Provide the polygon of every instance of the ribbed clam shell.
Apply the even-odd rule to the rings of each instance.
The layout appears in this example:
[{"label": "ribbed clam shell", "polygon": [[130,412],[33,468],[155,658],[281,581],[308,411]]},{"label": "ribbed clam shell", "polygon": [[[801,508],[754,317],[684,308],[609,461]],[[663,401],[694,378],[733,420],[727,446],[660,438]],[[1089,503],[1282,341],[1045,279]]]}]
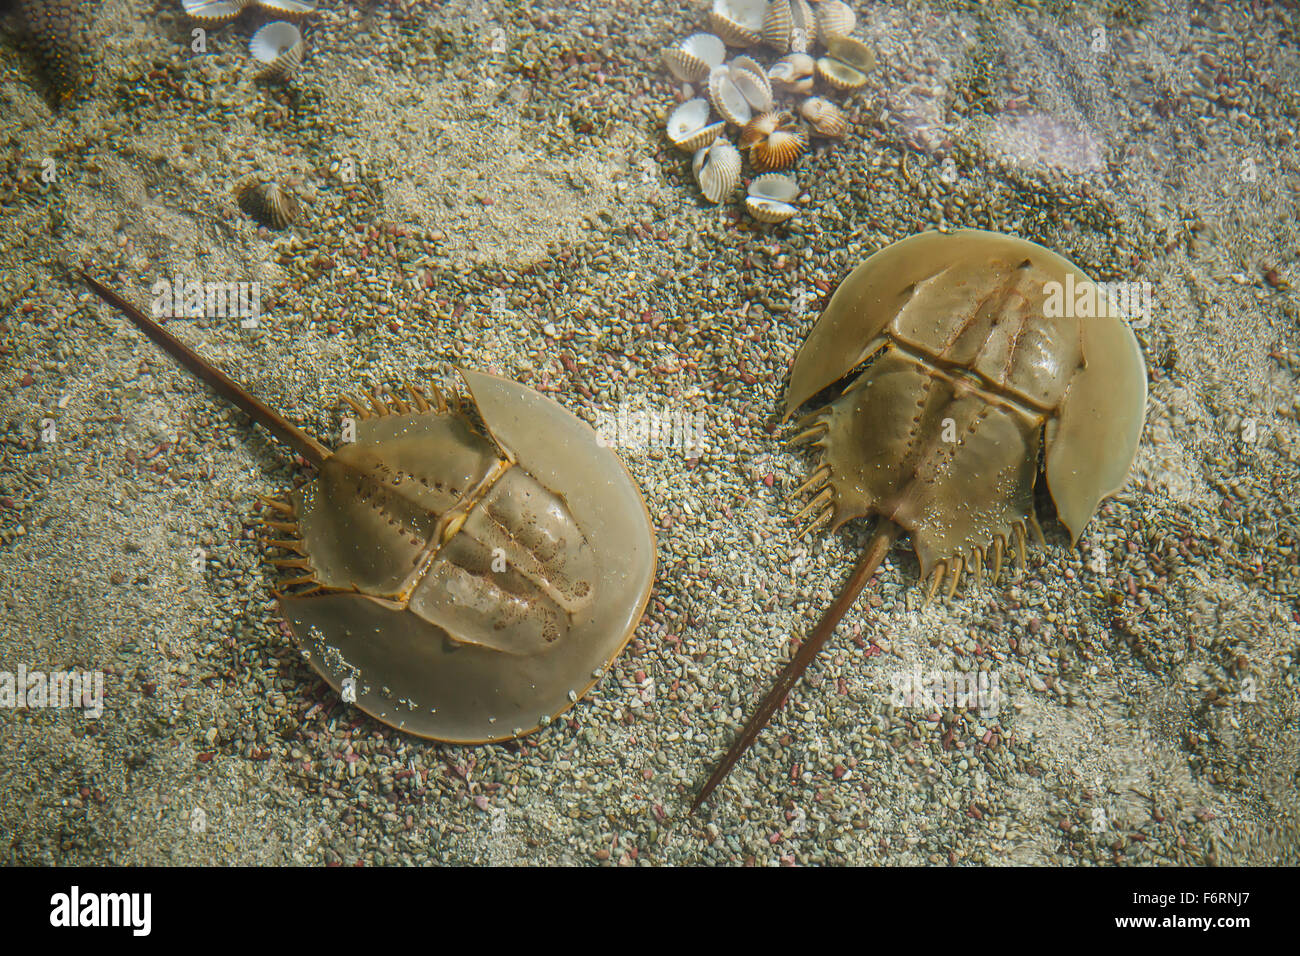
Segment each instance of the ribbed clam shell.
[{"label": "ribbed clam shell", "polygon": [[714,32],[729,45],[737,47],[745,47],[758,43],[761,37],[763,20],[768,0],[714,0],[709,16],[709,23]]},{"label": "ribbed clam shell", "polygon": [[815,9],[815,16],[819,36],[824,44],[832,37],[848,36],[855,29],[857,21],[856,15],[851,7],[842,0],[822,0]]},{"label": "ribbed clam shell", "polygon": [[285,21],[273,21],[260,28],[250,39],[250,54],[259,62],[266,65],[257,74],[259,79],[276,80],[289,78],[302,61],[306,46],[296,25]]},{"label": "ribbed clam shell", "polygon": [[742,128],[736,145],[742,150],[748,150],[771,134],[776,131],[780,123],[779,114],[771,113],[765,113],[755,117]]},{"label": "ribbed clam shell", "polygon": [[710,100],[714,108],[727,122],[737,126],[744,126],[751,118],[753,111],[746,97],[733,80],[730,69],[724,66],[719,66],[710,73],[708,80]]},{"label": "ribbed clam shell", "polygon": [[754,144],[749,153],[750,160],[755,169],[761,172],[767,172],[786,168],[793,164],[806,150],[808,145],[808,134],[801,128],[779,128],[764,139]]},{"label": "ribbed clam shell", "polygon": [[805,119],[816,134],[830,138],[841,138],[848,132],[849,126],[848,121],[840,107],[831,101],[821,97],[809,97],[799,104],[798,109],[801,116]]},{"label": "ribbed clam shell", "polygon": [[219,23],[228,21],[235,18],[249,4],[250,0],[182,0],[182,6],[187,15],[196,20],[208,23]]},{"label": "ribbed clam shell", "polygon": [[778,173],[771,173],[759,176],[752,180],[747,191],[749,197],[762,198],[783,202],[792,203],[798,198],[799,192],[798,184],[793,177]]},{"label": "ribbed clam shell", "polygon": [[742,164],[741,154],[731,143],[719,139],[710,146],[700,149],[693,158],[692,166],[696,179],[705,198],[712,203],[721,203],[732,195],[739,183]]},{"label": "ribbed clam shell", "polygon": [[721,65],[725,61],[726,49],[722,40],[712,34],[698,33],[690,36],[678,44],[665,50],[663,56],[665,64],[675,77],[684,82],[695,83],[705,79],[713,69]]},{"label": "ribbed clam shell", "polygon": [[[771,85],[762,67],[747,57],[740,57],[731,66],[731,75],[732,81],[740,91],[753,110],[762,111],[769,110],[773,104],[773,94]],[[745,66],[740,62],[746,61]]]},{"label": "ribbed clam shell", "polygon": [[817,41],[818,31],[816,18],[806,0],[771,0],[764,17],[762,35],[764,42],[783,53],[796,52],[808,52]]},{"label": "ribbed clam shell", "polygon": [[874,50],[858,39],[846,36],[831,37],[826,41],[827,55],[863,73],[868,73],[874,69],[876,64],[876,58]]},{"label": "ribbed clam shell", "polygon": [[281,15],[294,16],[301,16],[315,12],[317,8],[314,0],[252,0],[256,5]]},{"label": "ribbed clam shell", "polygon": [[301,210],[299,204],[295,198],[275,182],[269,181],[246,185],[239,191],[238,200],[241,209],[261,224],[279,231],[298,220]]},{"label": "ribbed clam shell", "polygon": [[796,215],[798,211],[797,207],[789,203],[763,197],[747,196],[745,202],[746,209],[753,218],[761,222],[774,224],[784,222]]},{"label": "ribbed clam shell", "polygon": [[854,90],[866,84],[868,76],[864,73],[847,64],[827,56],[818,59],[816,63],[818,76],[833,88],[843,91]]},{"label": "ribbed clam shell", "polygon": [[807,93],[812,89],[816,67],[815,59],[806,53],[792,53],[778,60],[769,71],[769,80],[775,89],[784,92]]},{"label": "ribbed clam shell", "polygon": [[725,128],[725,123],[721,122],[709,123],[710,113],[710,105],[707,99],[696,97],[678,106],[669,117],[667,125],[667,134],[671,142],[680,149],[693,153],[700,148],[711,144]]}]

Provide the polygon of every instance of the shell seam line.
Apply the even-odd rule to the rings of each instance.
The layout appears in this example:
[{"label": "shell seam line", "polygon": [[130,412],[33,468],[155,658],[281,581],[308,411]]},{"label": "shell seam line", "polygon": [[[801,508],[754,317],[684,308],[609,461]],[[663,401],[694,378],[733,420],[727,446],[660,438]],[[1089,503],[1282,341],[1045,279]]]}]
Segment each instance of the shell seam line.
[{"label": "shell seam line", "polygon": [[952,383],[960,383],[970,388],[980,397],[992,403],[1008,406],[1028,417],[1039,419],[1055,416],[1056,409],[1015,394],[988,379],[984,374],[967,368],[962,364],[934,356],[899,338],[892,330],[886,333],[891,343],[904,354],[938,376]]},{"label": "shell seam line", "polygon": [[[445,547],[455,538],[468,515],[477,507],[503,475],[518,463],[511,457],[496,460],[488,472],[461,502],[443,514],[436,527],[430,543],[424,549],[413,572],[409,575],[398,593],[397,598],[403,608],[408,606],[412,594],[428,575],[433,565]],[[454,526],[454,530],[449,535],[446,530]]]}]

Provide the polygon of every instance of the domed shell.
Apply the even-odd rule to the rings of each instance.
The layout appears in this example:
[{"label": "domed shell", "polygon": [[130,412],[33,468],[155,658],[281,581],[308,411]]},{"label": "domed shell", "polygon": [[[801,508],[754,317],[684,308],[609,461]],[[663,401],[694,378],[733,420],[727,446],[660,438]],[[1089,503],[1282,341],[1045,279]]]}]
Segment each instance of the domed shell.
[{"label": "domed shell", "polygon": [[869,78],[867,74],[843,62],[828,56],[823,56],[816,60],[817,76],[833,88],[839,91],[850,91],[858,89],[865,85]]},{"label": "domed shell", "polygon": [[855,29],[857,21],[856,15],[851,7],[842,0],[822,0],[816,6],[814,15],[817,23],[819,37],[823,43],[834,37],[848,36]]},{"label": "domed shell", "polygon": [[818,28],[816,18],[806,0],[771,0],[764,17],[762,36],[765,43],[782,53],[806,52],[812,49],[818,38]]},{"label": "domed shell", "polygon": [[[314,0],[251,0],[256,5],[280,15],[289,16],[303,16],[315,12],[317,8]],[[243,0],[246,4],[250,0]]]},{"label": "domed shell", "polygon": [[254,33],[250,41],[250,54],[264,67],[257,73],[258,79],[281,80],[289,78],[301,64],[305,50],[305,45],[298,27],[288,21],[274,21],[266,24]]},{"label": "domed shell", "polygon": [[[337,690],[351,677],[357,707],[385,723],[415,735],[456,743],[477,743],[515,738],[548,723],[588,692],[625,646],[643,615],[655,572],[655,538],[643,501],[626,468],[588,425],[533,389],[489,375],[460,371],[487,432],[481,433],[459,414],[408,411],[364,419],[356,424],[356,440],[327,458],[316,480],[294,495],[304,546],[315,575],[326,586],[314,593],[282,597],[280,607],[312,665]],[[450,526],[439,520],[464,508]],[[403,534],[416,532],[415,546]]]},{"label": "domed shell", "polygon": [[816,71],[816,60],[806,53],[793,53],[781,58],[769,69],[768,77],[774,89],[783,92],[806,94],[812,90]]},{"label": "domed shell", "polygon": [[806,151],[808,144],[808,134],[795,121],[793,115],[787,111],[759,115],[743,128],[739,141],[740,148],[749,150],[750,163],[760,172],[768,172],[786,168],[791,165]]},{"label": "domed shell", "polygon": [[281,230],[298,221],[301,215],[301,208],[294,196],[273,180],[247,184],[238,190],[238,201],[241,209],[262,225],[275,230]]},{"label": "domed shell", "polygon": [[746,209],[753,218],[761,222],[772,224],[786,221],[796,215],[798,210],[795,204],[799,194],[799,187],[792,177],[777,173],[771,173],[755,178],[750,184],[745,203]]},{"label": "domed shell", "polygon": [[250,0],[182,0],[182,8],[189,17],[200,22],[215,24],[229,21],[238,16],[245,7],[249,5]]},{"label": "domed shell", "polygon": [[801,102],[798,107],[799,113],[817,135],[837,139],[845,136],[849,128],[848,120],[839,106],[833,102],[823,97],[809,97]]},{"label": "domed shell", "polygon": [[711,203],[721,203],[733,195],[739,183],[742,165],[741,155],[735,146],[724,140],[718,140],[710,146],[702,148],[693,157],[692,168],[703,195]]},{"label": "domed shell", "polygon": [[761,38],[764,14],[767,6],[767,0],[714,0],[709,15],[709,23],[714,32],[729,45],[737,47],[747,47],[758,43]]},{"label": "domed shell", "polygon": [[737,56],[730,65],[731,78],[754,111],[765,111],[771,109],[773,102],[773,91],[765,69],[756,61],[746,56]]},{"label": "domed shell", "polygon": [[710,73],[708,80],[709,98],[714,108],[727,122],[737,126],[742,126],[749,121],[753,113],[753,109],[741,88],[736,83],[729,68],[725,66],[719,66]]},{"label": "domed shell", "polygon": [[712,144],[726,127],[722,121],[710,123],[710,105],[707,99],[698,97],[687,101],[678,106],[669,117],[667,124],[667,134],[671,142],[679,149],[693,153],[700,148]]},{"label": "domed shell", "polygon": [[712,70],[724,62],[726,55],[725,44],[716,36],[705,33],[697,33],[688,37],[676,45],[666,49],[663,54],[665,65],[676,78],[684,82],[697,83],[707,78]]}]

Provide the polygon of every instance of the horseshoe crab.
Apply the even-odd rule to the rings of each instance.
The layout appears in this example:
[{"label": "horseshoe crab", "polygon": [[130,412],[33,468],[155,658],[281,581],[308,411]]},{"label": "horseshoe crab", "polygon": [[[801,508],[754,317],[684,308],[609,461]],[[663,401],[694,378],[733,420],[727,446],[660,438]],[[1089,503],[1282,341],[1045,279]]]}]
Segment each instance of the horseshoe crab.
[{"label": "horseshoe crab", "polygon": [[281,610],[314,669],[337,691],[351,678],[357,707],[378,720],[414,735],[455,743],[490,743],[528,734],[565,711],[591,688],[631,638],[647,603],[655,569],[655,540],[644,502],[625,467],[587,424],[532,389],[495,376],[458,369],[470,397],[467,404],[409,386],[405,395],[375,390],[368,406],[353,396],[343,397],[355,414],[355,441],[332,451],[263,404],[118,295],[84,274],[83,280],[166,352],[317,468],[317,476],[285,501],[261,499],[272,514],[262,524],[278,536],[266,545],[287,554],[270,562],[293,573],[277,590]]},{"label": "horseshoe crab", "polygon": [[[802,535],[826,524],[833,531],[854,518],[876,515],[875,533],[838,597],[783,671],[693,803],[693,810],[706,800],[789,693],[900,536],[909,534],[931,600],[946,577],[951,599],[965,569],[980,578],[988,561],[995,582],[1010,540],[1023,570],[1026,528],[1043,541],[1033,502],[1042,440],[1048,489],[1073,545],[1103,498],[1121,489],[1135,456],[1145,414],[1147,383],[1145,367],[1135,334],[1110,308],[1096,308],[1098,286],[1066,259],[1031,242],[981,230],[927,232],[893,244],[863,262],[842,282],[796,358],[786,396],[784,420],[813,396],[862,367],[833,402],[802,419],[803,431],[794,439],[820,448],[818,467],[797,493],[814,495],[801,514],[814,516]],[[1073,290],[1092,291],[1090,307],[1075,309]]]}]

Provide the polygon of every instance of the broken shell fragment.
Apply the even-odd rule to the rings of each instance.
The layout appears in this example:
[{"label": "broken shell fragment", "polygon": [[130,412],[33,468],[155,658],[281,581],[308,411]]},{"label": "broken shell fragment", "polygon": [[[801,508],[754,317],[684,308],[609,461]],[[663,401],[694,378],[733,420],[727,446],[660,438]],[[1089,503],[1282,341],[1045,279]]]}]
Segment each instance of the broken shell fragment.
[{"label": "broken shell fragment", "polygon": [[261,224],[273,229],[281,230],[297,221],[301,214],[301,208],[294,196],[273,180],[246,185],[238,191],[238,201],[241,209]]},{"label": "broken shell fragment", "polygon": [[816,60],[806,53],[794,53],[781,58],[769,71],[769,79],[774,89],[784,92],[807,94],[812,90],[816,68]]},{"label": "broken shell fragment", "polygon": [[739,183],[742,163],[741,154],[737,148],[725,140],[718,140],[710,146],[701,148],[695,155],[692,162],[692,168],[703,195],[710,203],[720,203],[731,196]]},{"label": "broken shell fragment", "polygon": [[792,164],[807,150],[808,134],[795,120],[793,115],[787,111],[759,115],[743,128],[739,141],[740,148],[749,150],[750,163],[760,172],[768,172],[786,168]]},{"label": "broken shell fragment", "polygon": [[710,123],[710,105],[707,99],[697,97],[679,105],[669,117],[667,125],[667,134],[671,142],[680,149],[693,153],[702,147],[711,145],[726,127],[722,121]]},{"label": "broken shell fragment", "polygon": [[798,110],[800,114],[817,135],[829,138],[842,138],[849,130],[849,123],[840,107],[831,101],[821,97],[810,97],[799,103]]},{"label": "broken shell fragment", "polygon": [[288,79],[302,62],[305,46],[298,27],[286,21],[274,21],[264,25],[250,39],[250,53],[263,67],[257,74],[258,79],[273,80]]},{"label": "broken shell fragment", "polygon": [[830,38],[849,36],[856,26],[856,15],[851,7],[842,0],[823,0],[815,7],[815,17],[819,39],[825,44]]},{"label": "broken shell fragment", "polygon": [[182,6],[186,14],[193,19],[205,23],[217,24],[234,19],[248,4],[250,0],[182,0]]},{"label": "broken shell fragment", "polygon": [[764,17],[762,35],[763,41],[782,53],[807,52],[816,43],[818,35],[818,25],[807,0],[771,0]]},{"label": "broken shell fragment", "polygon": [[792,177],[777,173],[756,177],[750,184],[745,203],[746,209],[753,218],[763,223],[778,223],[786,221],[794,216],[798,210],[794,204],[799,194],[798,185]]},{"label": "broken shell fragment", "polygon": [[746,47],[758,43],[761,38],[764,16],[767,5],[766,0],[715,0],[709,15],[711,29],[729,45],[737,47]]},{"label": "broken shell fragment", "polygon": [[722,65],[725,59],[726,51],[724,43],[716,36],[704,33],[697,33],[688,37],[680,43],[665,50],[663,54],[665,65],[676,78],[684,82],[697,83],[708,77],[713,69]]}]

